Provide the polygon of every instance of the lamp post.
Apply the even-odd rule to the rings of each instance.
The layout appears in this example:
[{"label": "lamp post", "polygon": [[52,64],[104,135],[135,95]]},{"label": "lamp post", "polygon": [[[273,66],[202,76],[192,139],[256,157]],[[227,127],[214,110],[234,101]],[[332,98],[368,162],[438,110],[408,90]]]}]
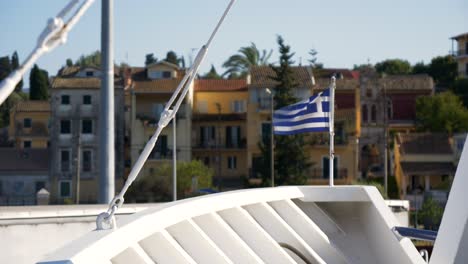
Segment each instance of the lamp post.
[{"label": "lamp post", "polygon": [[268,88],[265,89],[265,90],[270,96],[271,121],[270,136],[271,164],[271,182],[273,188],[274,186],[274,132],[273,123],[274,103],[274,96],[272,91]]}]

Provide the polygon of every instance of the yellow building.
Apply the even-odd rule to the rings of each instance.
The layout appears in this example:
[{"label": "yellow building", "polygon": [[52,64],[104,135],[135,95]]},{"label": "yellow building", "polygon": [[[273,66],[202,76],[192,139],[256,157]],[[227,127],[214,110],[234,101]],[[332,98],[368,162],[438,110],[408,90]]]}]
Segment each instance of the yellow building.
[{"label": "yellow building", "polygon": [[18,148],[47,148],[49,144],[49,129],[50,109],[50,105],[48,101],[19,101],[10,111],[9,140],[14,142],[15,146]]},{"label": "yellow building", "polygon": [[464,33],[459,35],[458,35],[451,38],[453,40],[457,41],[457,49],[453,52],[458,64],[458,68],[459,76],[463,78],[468,78],[468,33]]},{"label": "yellow building", "polygon": [[192,148],[193,158],[201,160],[206,165],[214,169],[214,185],[218,187],[222,190],[238,188],[242,187],[242,179],[248,177],[247,156],[247,104],[248,96],[246,80],[196,80],[194,88],[193,113],[192,126]]}]

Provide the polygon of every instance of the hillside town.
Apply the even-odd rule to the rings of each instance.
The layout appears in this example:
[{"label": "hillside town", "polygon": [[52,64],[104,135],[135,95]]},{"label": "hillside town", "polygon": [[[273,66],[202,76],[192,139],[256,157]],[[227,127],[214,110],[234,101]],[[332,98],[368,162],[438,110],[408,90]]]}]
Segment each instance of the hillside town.
[{"label": "hillside town", "polygon": [[[290,77],[295,81],[291,91],[298,102],[329,87],[331,76],[336,76],[335,127],[335,149],[334,175],[336,185],[369,184],[377,186],[385,198],[409,200],[412,211],[419,211],[428,199],[444,207],[468,129],[467,101],[468,53],[468,32],[451,38],[458,46],[450,55],[433,58],[431,65],[418,64],[404,69],[403,60],[389,60],[373,65],[357,65],[352,69],[324,67],[314,59],[307,65],[290,65]],[[178,163],[193,167],[188,171],[178,167],[178,198],[192,197],[206,193],[272,185],[270,164],[272,111],[276,108],[274,91],[280,85],[274,68],[264,56],[243,69],[227,66],[228,71],[221,77],[213,66],[211,71],[196,78],[175,119],[162,132],[127,200],[135,202],[162,202],[171,200],[172,162],[175,156]],[[70,59],[55,76],[50,77],[36,66],[32,71],[29,94],[18,90],[6,103],[10,108],[2,110],[0,181],[0,205],[71,204],[93,204],[98,202],[99,154],[99,109],[102,71],[99,67],[99,52],[73,63]],[[186,71],[185,64],[174,52],[169,52],[167,58],[158,60],[148,53],[145,67],[122,65],[114,67],[115,107],[115,170],[116,192],[121,188],[138,156],[154,132],[165,104],[179,84]],[[305,165],[297,177],[287,176],[281,171],[285,165],[277,155],[275,162],[275,185],[326,185],[329,177],[328,133],[308,133],[301,140]],[[451,114],[440,118],[451,119],[442,128],[431,125],[433,115],[445,107],[453,107]],[[260,53],[253,43],[243,51]],[[8,56],[0,59],[3,66],[11,61]],[[12,57],[11,66],[15,65],[17,54]]]}]

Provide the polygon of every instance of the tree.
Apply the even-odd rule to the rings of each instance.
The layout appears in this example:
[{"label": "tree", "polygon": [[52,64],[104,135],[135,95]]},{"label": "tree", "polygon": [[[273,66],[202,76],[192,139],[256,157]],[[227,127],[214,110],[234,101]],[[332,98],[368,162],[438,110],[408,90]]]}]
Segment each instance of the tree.
[{"label": "tree", "polygon": [[429,65],[425,65],[423,61],[416,63],[412,68],[412,74],[429,74]]},{"label": "tree", "polygon": [[314,49],[311,49],[309,52],[310,57],[311,55],[311,59],[309,59],[310,65],[311,63],[312,68],[317,69],[323,69],[323,63],[321,63],[317,62],[317,56],[318,52]]},{"label": "tree", "polygon": [[[282,136],[275,136],[275,181],[276,185],[298,185],[307,183],[307,177],[305,173],[310,165],[307,160],[304,148],[305,143],[303,135],[299,134],[298,135]],[[298,85],[295,79],[291,66],[294,62],[290,59],[295,55],[290,50],[290,46],[286,45],[282,37],[278,35],[277,42],[279,46],[280,58],[280,66],[275,66],[271,65],[276,75],[272,79],[278,83],[275,89],[274,101],[277,109],[290,104],[297,102],[292,92]],[[260,162],[262,164],[260,173],[263,180],[262,182],[265,186],[270,184],[270,151],[271,147],[269,144],[269,139],[259,143],[262,154]]]},{"label": "tree", "polygon": [[100,51],[96,51],[88,55],[81,55],[80,57],[75,64],[76,65],[82,67],[100,67],[101,65],[101,53]]},{"label": "tree", "polygon": [[176,65],[179,65],[179,60],[177,55],[174,51],[171,51],[167,52],[165,61]]},{"label": "tree", "polygon": [[49,96],[48,93],[48,73],[44,70],[41,69],[35,64],[31,71],[30,76],[30,100],[47,100]]},{"label": "tree", "polygon": [[155,58],[153,53],[149,53],[151,54],[146,54],[145,59],[145,65],[147,66],[156,62],[157,62],[157,58]]},{"label": "tree", "polygon": [[267,65],[273,51],[273,50],[268,51],[264,50],[261,53],[253,42],[251,45],[246,47],[241,47],[237,54],[230,56],[226,62],[224,62],[223,67],[227,69],[223,76],[238,76],[242,77],[246,75],[249,70],[252,66],[256,66]]},{"label": "tree", "polygon": [[[11,70],[15,70],[19,68],[19,60],[18,53],[15,51],[12,56],[11,61]],[[21,81],[17,84],[15,88],[15,92],[21,92],[22,90],[23,85],[23,81],[21,78]]]},{"label": "tree", "polygon": [[66,66],[69,67],[73,66],[73,62],[72,59],[68,58],[67,58],[66,62]]},{"label": "tree", "polygon": [[376,64],[375,68],[378,73],[383,73],[391,75],[408,74],[412,73],[411,72],[411,67],[410,63],[406,60],[398,59],[388,59],[383,61]]},{"label": "tree", "polygon": [[423,223],[425,229],[434,230],[438,230],[439,225],[440,225],[443,214],[443,208],[439,205],[438,205],[436,201],[429,197],[424,202],[419,212],[418,211],[420,221]]},{"label": "tree", "polygon": [[457,63],[455,59],[450,55],[445,56],[439,56],[432,59],[429,68],[429,73],[433,78],[436,84],[449,87],[452,86],[458,75],[457,68]]},{"label": "tree", "polygon": [[459,96],[463,103],[466,109],[467,107],[468,109],[468,79],[464,78],[465,79],[457,79],[454,83],[452,87],[453,92],[458,96]]},{"label": "tree", "polygon": [[[163,164],[156,169],[154,173],[148,175],[135,181],[129,190],[126,198],[131,201],[143,202],[154,201],[166,201],[171,200],[172,194],[172,166],[168,164]],[[177,162],[177,193],[178,199],[193,196],[198,194],[198,190],[206,188],[212,188],[212,184],[213,170],[207,167],[201,162],[197,160],[193,160],[190,162]]]},{"label": "tree", "polygon": [[204,79],[222,79],[222,78],[217,72],[214,66],[215,65],[211,65],[211,68],[209,72],[202,77]]},{"label": "tree", "polygon": [[2,80],[4,79],[10,74],[11,70],[11,65],[10,60],[8,56],[3,56],[5,57],[0,57],[0,80]]},{"label": "tree", "polygon": [[459,98],[451,92],[444,92],[431,97],[421,97],[416,100],[416,124],[419,130],[423,131],[438,132],[445,132],[451,134],[457,132],[468,131],[468,110],[464,108]]}]

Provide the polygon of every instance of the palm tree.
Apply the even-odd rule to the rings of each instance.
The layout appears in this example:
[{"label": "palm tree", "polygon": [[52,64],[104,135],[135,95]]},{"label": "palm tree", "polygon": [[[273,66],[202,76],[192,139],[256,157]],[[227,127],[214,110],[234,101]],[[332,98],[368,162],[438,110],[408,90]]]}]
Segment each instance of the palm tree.
[{"label": "palm tree", "polygon": [[273,50],[268,51],[264,49],[261,53],[253,42],[252,42],[250,46],[242,47],[239,50],[237,54],[233,55],[225,62],[224,61],[223,67],[227,69],[223,76],[228,76],[229,78],[242,77],[246,75],[251,66],[255,66],[268,65],[268,61],[272,54]]}]

